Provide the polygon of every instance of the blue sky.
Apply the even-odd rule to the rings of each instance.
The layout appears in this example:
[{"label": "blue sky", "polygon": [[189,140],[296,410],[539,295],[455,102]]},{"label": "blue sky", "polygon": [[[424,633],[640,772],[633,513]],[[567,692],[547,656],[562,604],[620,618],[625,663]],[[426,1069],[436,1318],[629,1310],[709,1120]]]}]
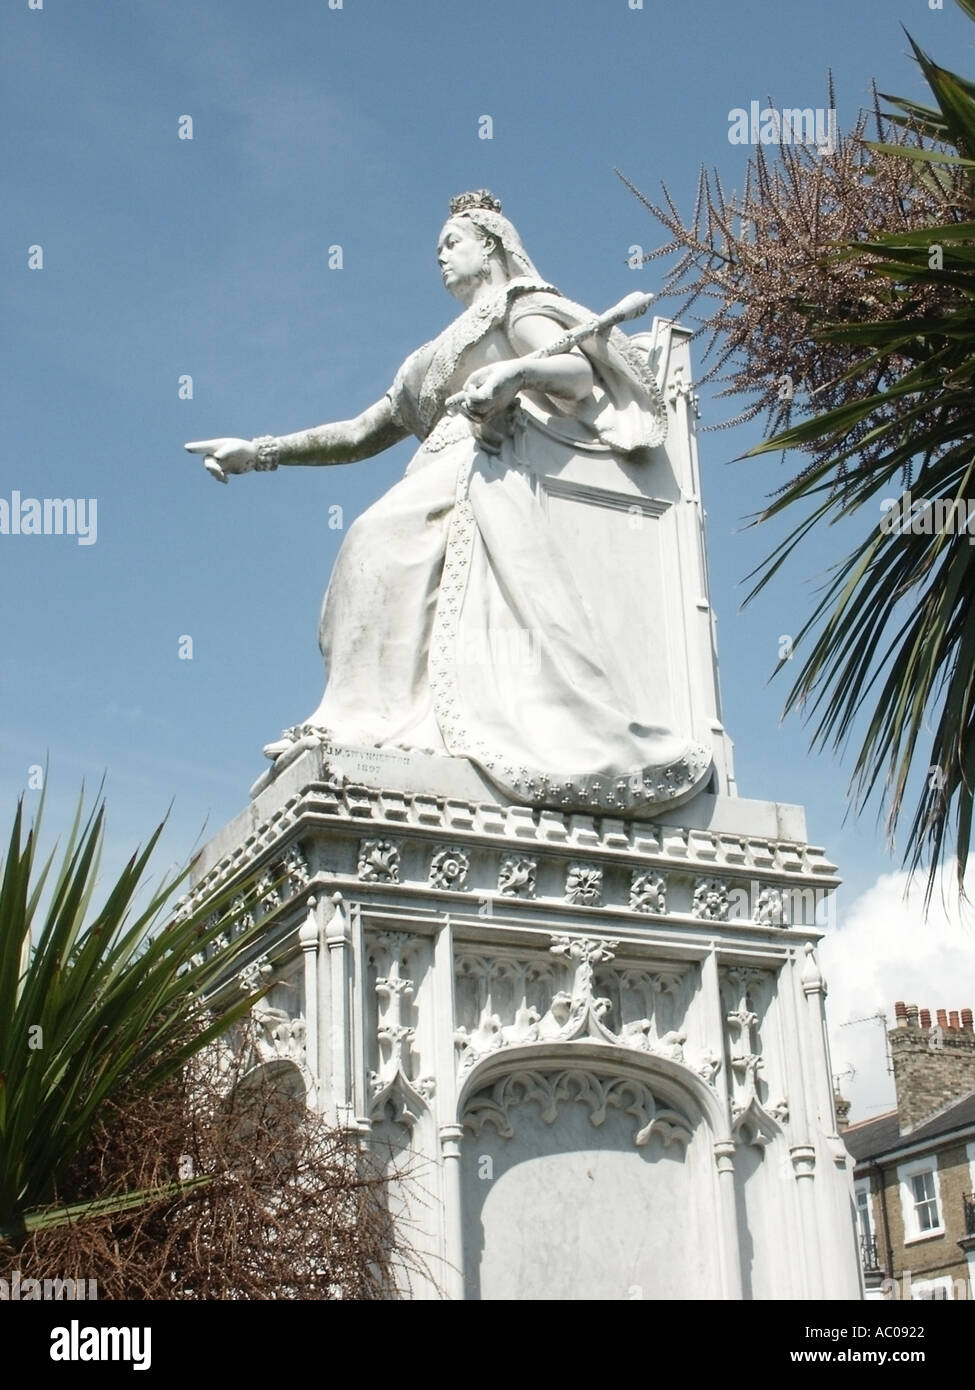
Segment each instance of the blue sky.
[{"label": "blue sky", "polygon": [[[627,247],[657,245],[664,237],[612,172],[615,165],[652,195],[663,179],[688,210],[700,164],[716,165],[734,187],[747,153],[727,140],[729,111],[769,96],[777,106],[825,106],[827,69],[835,73],[840,127],[850,126],[874,76],[884,91],[923,95],[901,24],[933,55],[966,74],[975,73],[975,30],[951,4],[933,11],[926,0],[686,0],[631,10],[627,0],[351,0],[335,11],[325,0],[45,0],[41,10],[8,0],[2,15],[5,213],[0,271],[8,346],[1,495],[98,498],[98,542],[80,547],[72,537],[0,536],[0,805],[11,806],[32,765],[51,759],[51,826],[61,826],[81,780],[107,776],[110,863],[128,853],[173,802],[166,852],[182,859],[205,823],[214,831],[243,807],[266,741],[316,706],[322,690],[316,616],[342,533],[327,528],[329,506],[342,506],[347,523],[403,473],[410,445],[355,467],[252,475],[217,487],[181,442],[217,434],[281,433],[352,414],[382,394],[404,355],[453,316],[434,263],[435,240],[452,193],[487,185],[501,198],[541,271],[573,298],[600,309],[633,288],[656,289],[658,268],[627,269]],[[850,760],[811,754],[799,720],[779,724],[785,681],[769,683],[781,634],[796,632],[837,545],[820,535],[766,597],[741,613],[742,580],[775,538],[741,526],[783,474],[777,461],[729,462],[760,437],[756,428],[701,435],[701,453],[725,707],[742,795],[805,803],[811,839],[825,845],[846,878],[839,912],[896,864],[872,816],[843,822]],[[704,390],[704,424],[727,409]],[[43,246],[43,270],[27,269],[30,245]],[[328,246],[343,246],[343,269],[328,269]],[[193,375],[193,400],[178,399],[180,375]],[[492,115],[493,140],[478,139],[478,117]],[[193,117],[193,140],[177,139],[182,115]],[[182,636],[193,637],[193,660],[178,659]]]}]

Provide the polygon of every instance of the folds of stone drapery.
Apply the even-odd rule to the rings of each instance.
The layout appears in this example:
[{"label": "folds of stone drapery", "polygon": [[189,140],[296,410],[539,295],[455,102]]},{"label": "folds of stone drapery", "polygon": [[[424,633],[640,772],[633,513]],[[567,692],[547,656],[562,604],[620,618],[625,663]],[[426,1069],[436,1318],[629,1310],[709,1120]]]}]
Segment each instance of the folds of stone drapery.
[{"label": "folds of stone drapery", "polygon": [[[635,693],[626,671],[627,653],[606,636],[606,581],[592,585],[594,566],[612,567],[614,558],[585,543],[586,516],[552,518],[545,481],[574,463],[574,449],[529,427],[496,455],[484,452],[466,432],[439,450],[420,449],[405,478],[354,523],[343,545],[323,608],[321,640],[329,677],[325,697],[311,720],[347,741],[428,750],[471,758],[509,796],[606,810],[644,803],[666,804],[684,796],[708,774],[710,754],[667,723],[668,689],[666,675]],[[631,605],[638,628],[649,597],[638,592],[618,594],[616,600]],[[652,530],[647,537],[650,562],[654,562]]]}]

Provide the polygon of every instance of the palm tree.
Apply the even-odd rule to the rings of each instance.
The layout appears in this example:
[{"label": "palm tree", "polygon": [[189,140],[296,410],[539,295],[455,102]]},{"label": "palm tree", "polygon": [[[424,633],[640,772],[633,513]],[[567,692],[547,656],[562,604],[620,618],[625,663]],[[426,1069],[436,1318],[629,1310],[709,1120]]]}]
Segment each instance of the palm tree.
[{"label": "palm tree", "polygon": [[39,867],[37,846],[41,809],[25,834],[23,801],[18,803],[6,855],[0,862],[0,1245],[17,1248],[31,1233],[59,1223],[131,1209],[194,1185],[193,1179],[66,1207],[60,1204],[64,1179],[116,1098],[153,1093],[254,1004],[254,995],[207,1010],[204,1000],[213,986],[253,944],[258,924],[234,937],[218,953],[208,949],[226,926],[224,898],[208,899],[205,911],[167,917],[166,906],[188,869],[164,878],[140,910],[134,905],[163,826],[132,856],[96,911],[92,909],[104,826],[104,802],[85,815],[82,795],[66,845],[56,865],[54,851]]},{"label": "palm tree", "polygon": [[[882,116],[875,102],[880,139],[867,142],[862,125],[828,157],[782,148],[780,168],[772,175],[760,150],[752,161],[744,198],[730,198],[704,178],[695,216],[686,228],[673,208],[651,208],[672,233],[668,249],[684,253],[668,284],[717,299],[718,308],[702,321],[724,345],[718,365],[739,354],[728,393],[751,392],[773,420],[774,435],[749,453],[801,450],[812,457],[755,520],[804,511],[803,518],[754,573],[750,599],[770,582],[803,539],[855,514],[867,518],[866,534],[853,551],[832,566],[824,591],[795,643],[808,651],[785,707],[802,710],[813,722],[813,746],[844,746],[852,735],[860,739],[851,782],[858,807],[879,792],[892,838],[915,778],[922,779],[904,857],[912,875],[927,862],[929,897],[940,865],[953,860],[960,892],[972,841],[975,758],[975,187],[975,84],[936,64],[910,41],[933,98],[933,106],[885,96],[893,111]],[[796,360],[811,387],[805,403],[778,384]],[[955,0],[974,21],[975,0]],[[795,425],[789,417],[811,409],[817,412]]]}]

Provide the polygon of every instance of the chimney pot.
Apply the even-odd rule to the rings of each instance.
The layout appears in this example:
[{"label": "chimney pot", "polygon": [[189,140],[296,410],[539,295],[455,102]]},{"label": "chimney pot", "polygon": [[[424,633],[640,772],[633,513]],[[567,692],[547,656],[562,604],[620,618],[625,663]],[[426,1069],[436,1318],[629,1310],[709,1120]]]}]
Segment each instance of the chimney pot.
[{"label": "chimney pot", "polygon": [[[901,1035],[895,1030],[890,1033],[890,1049],[898,1111],[898,1126],[902,1136],[909,1134],[947,1104],[972,1094],[975,1078],[975,1040],[971,1031],[961,1032],[959,1026],[971,1028],[972,1010],[919,1009],[906,1005],[907,1018],[920,1016],[921,1027],[914,1026]],[[937,1020],[935,1027],[931,1027],[933,1013]]]},{"label": "chimney pot", "polygon": [[907,1024],[911,1027],[916,1027],[918,1024],[918,1005],[911,1004],[906,1006]]}]

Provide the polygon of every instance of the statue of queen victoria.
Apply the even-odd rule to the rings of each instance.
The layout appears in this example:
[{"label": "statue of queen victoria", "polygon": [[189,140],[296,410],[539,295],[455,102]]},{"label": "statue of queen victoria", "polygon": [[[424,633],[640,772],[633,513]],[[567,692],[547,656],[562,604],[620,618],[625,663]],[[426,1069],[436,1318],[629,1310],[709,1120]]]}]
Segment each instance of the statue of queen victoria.
[{"label": "statue of queen victoria", "polygon": [[[499,202],[484,190],[454,198],[436,250],[444,285],[465,309],[438,337],[415,350],[400,367],[386,396],[353,419],[278,437],[220,438],[188,444],[215,477],[294,465],[358,462],[415,434],[420,443],[401,480],[352,524],[341,547],[323,604],[319,634],[328,680],[319,708],[265,750],[278,772],[306,748],[321,742],[413,750],[471,760],[504,795],[517,802],[614,813],[665,806],[703,786],[711,768],[710,752],[648,714],[648,708],[635,708],[622,667],[628,657],[601,632],[573,577],[579,564],[612,566],[614,556],[579,553],[559,539],[549,522],[537,482],[580,455],[639,462],[666,437],[666,411],[648,361],[606,314],[598,320],[541,278]],[[654,602],[653,594],[620,594],[623,603]]]}]

